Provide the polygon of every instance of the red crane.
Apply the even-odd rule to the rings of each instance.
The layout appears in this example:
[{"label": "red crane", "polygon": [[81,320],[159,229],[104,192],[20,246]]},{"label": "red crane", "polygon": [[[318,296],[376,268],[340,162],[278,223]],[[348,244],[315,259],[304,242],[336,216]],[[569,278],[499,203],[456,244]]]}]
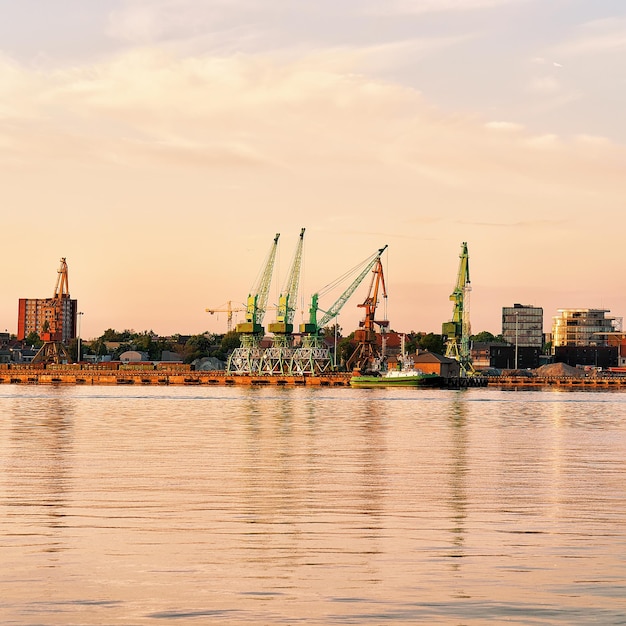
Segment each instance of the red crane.
[{"label": "red crane", "polygon": [[389,324],[388,320],[376,320],[375,316],[380,294],[383,298],[387,298],[385,282],[382,263],[379,257],[372,270],[372,277],[366,299],[358,307],[365,309],[365,317],[360,323],[360,328],[354,332],[357,343],[357,347],[346,363],[347,370],[358,370],[362,372],[376,370],[380,368],[381,355],[376,338],[377,334],[375,327],[386,328]]}]

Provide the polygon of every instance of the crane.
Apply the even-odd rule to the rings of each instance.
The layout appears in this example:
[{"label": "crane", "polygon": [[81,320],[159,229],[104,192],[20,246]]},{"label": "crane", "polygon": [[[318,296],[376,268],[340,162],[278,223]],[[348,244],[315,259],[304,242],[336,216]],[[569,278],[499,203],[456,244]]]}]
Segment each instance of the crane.
[{"label": "crane", "polygon": [[355,333],[355,338],[358,343],[357,347],[346,363],[347,370],[357,369],[362,372],[379,368],[380,354],[377,345],[376,339],[375,324],[383,328],[388,326],[388,320],[376,321],[375,314],[379,299],[379,293],[382,288],[382,295],[385,299],[387,296],[382,263],[379,255],[372,269],[372,277],[366,299],[358,306],[365,309],[365,319],[360,323],[360,327]]},{"label": "crane", "polygon": [[46,320],[41,337],[45,342],[33,358],[32,363],[52,363],[59,364],[72,360],[63,342],[64,334],[64,314],[69,302],[70,312],[75,321],[76,309],[71,310],[72,304],[70,300],[68,277],[68,268],[65,256],[62,260],[58,271],[54,294],[52,298],[46,300],[44,315]]},{"label": "crane", "polygon": [[460,260],[456,284],[453,292],[450,296],[450,300],[454,302],[452,320],[442,325],[442,334],[445,338],[446,351],[445,356],[457,360],[460,365],[460,376],[469,376],[475,374],[471,361],[469,337],[471,333],[469,311],[469,295],[471,288],[469,265],[469,258],[467,242],[462,242],[461,247]]},{"label": "crane", "polygon": [[261,371],[268,374],[286,374],[291,373],[292,358],[294,353],[293,344],[293,323],[301,270],[305,228],[301,228],[299,239],[285,284],[279,297],[276,320],[268,325],[268,330],[274,334],[272,346],[266,349],[263,354],[261,366]]},{"label": "crane", "polygon": [[212,315],[216,313],[227,313],[227,332],[231,333],[232,329],[233,313],[241,312],[246,311],[246,308],[240,307],[232,308],[232,301],[229,300],[225,305],[221,305],[216,308],[208,308],[204,310]]},{"label": "crane", "polygon": [[279,298],[276,321],[268,326],[269,332],[284,336],[293,332],[293,320],[295,312],[295,305],[297,297],[302,262],[303,244],[305,228],[301,228],[298,244],[295,251],[290,270],[288,274],[286,282]]},{"label": "crane", "polygon": [[235,349],[230,356],[227,365],[227,371],[231,373],[249,373],[256,372],[261,368],[262,351],[259,345],[264,333],[262,324],[266,309],[268,296],[272,278],[280,233],[276,233],[274,239],[260,273],[258,279],[248,295],[245,315],[246,321],[238,324],[235,329],[240,335],[240,347]]},{"label": "crane", "polygon": [[[375,253],[328,285],[312,295],[309,311],[309,321],[300,325],[300,331],[303,335],[303,345],[294,352],[293,369],[300,374],[320,374],[330,369],[331,361],[328,349],[321,345],[320,339],[322,330],[330,321],[338,315],[344,305],[375,265],[380,262],[380,257],[387,247],[386,245]],[[319,305],[320,296],[325,294],[358,271],[359,273],[333,304],[327,309],[318,323],[317,317],[320,310]]]}]

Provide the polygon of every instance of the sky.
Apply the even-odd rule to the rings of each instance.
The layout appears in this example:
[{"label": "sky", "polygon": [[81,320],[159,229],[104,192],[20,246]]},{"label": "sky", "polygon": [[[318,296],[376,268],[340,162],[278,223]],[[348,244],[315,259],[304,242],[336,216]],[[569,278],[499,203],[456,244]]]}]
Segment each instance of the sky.
[{"label": "sky", "polygon": [[[543,306],[545,331],[559,308],[607,308],[616,318],[626,315],[626,279],[623,271],[626,179],[626,4],[621,0],[357,0],[302,2],[282,0],[0,0],[0,212],[5,270],[0,307],[0,328],[16,333],[18,299],[52,297],[62,256],[68,260],[70,293],[82,312],[82,337],[98,337],[106,328],[189,334],[226,331],[226,314],[208,314],[205,309],[242,305],[255,282],[276,233],[281,233],[270,304],[278,302],[302,227],[306,228],[301,284],[295,323],[301,322],[311,296],[382,247],[388,298],[379,310],[394,330],[436,332],[451,316],[461,243],[469,243],[472,331],[501,332],[501,309],[516,303]],[[358,325],[370,280],[366,280],[342,309],[338,321],[346,334]],[[331,292],[319,306],[328,308],[340,294]]]}]

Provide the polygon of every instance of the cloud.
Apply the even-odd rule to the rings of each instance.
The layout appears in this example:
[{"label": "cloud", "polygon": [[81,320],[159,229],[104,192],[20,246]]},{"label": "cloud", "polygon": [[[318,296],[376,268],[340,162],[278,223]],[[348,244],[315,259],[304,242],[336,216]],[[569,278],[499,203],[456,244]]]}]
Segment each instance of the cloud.
[{"label": "cloud", "polygon": [[570,39],[552,47],[550,51],[555,57],[575,57],[601,54],[614,53],[626,50],[626,18],[610,18],[606,19],[596,20],[581,25]]},{"label": "cloud", "polygon": [[[471,240],[474,251],[485,250],[498,261],[477,270],[481,281],[502,284],[521,261],[511,258],[510,237],[497,238],[488,224],[523,222],[524,249],[547,244],[554,255],[563,255],[589,240],[588,218],[601,205],[605,223],[622,223],[625,150],[609,142],[580,137],[572,142],[549,133],[537,137],[518,124],[438,109],[418,91],[367,75],[354,49],[292,59],[272,55],[186,56],[147,47],[95,64],[48,72],[35,71],[9,62],[0,68],[3,114],[0,122],[3,204],[10,209],[4,227],[17,233],[29,215],[29,235],[38,242],[38,257],[49,256],[55,264],[61,253],[71,259],[79,297],[94,311],[110,310],[112,301],[125,303],[118,320],[107,314],[102,327],[156,327],[157,332],[185,330],[166,320],[181,320],[180,311],[198,311],[193,328],[202,331],[207,305],[244,296],[274,231],[295,232],[307,226],[310,284],[317,287],[337,275],[340,257],[357,261],[389,240],[393,245],[394,281],[417,285],[422,279],[449,282],[456,272],[457,247],[441,252],[451,242]],[[601,248],[619,258],[619,228],[613,228]],[[520,270],[544,278],[534,253]],[[18,255],[24,242],[10,237],[4,253]],[[23,296],[15,281],[5,288],[9,300]],[[567,241],[561,239],[561,220],[571,223]],[[129,278],[128,256],[142,287]],[[437,261],[445,253],[451,260],[450,272]],[[168,283],[168,303],[157,303]],[[142,294],[152,294],[149,314]],[[6,315],[15,316],[12,303]]]},{"label": "cloud", "polygon": [[379,3],[376,8],[370,8],[369,12],[377,14],[398,15],[402,14],[407,15],[419,15],[433,13],[464,12],[491,9],[514,4],[518,4],[529,0],[389,0],[383,5]]}]

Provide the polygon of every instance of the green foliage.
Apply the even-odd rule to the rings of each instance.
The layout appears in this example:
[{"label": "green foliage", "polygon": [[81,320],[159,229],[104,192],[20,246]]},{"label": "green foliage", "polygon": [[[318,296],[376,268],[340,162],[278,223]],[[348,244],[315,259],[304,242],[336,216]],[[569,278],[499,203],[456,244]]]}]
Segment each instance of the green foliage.
[{"label": "green foliage", "polygon": [[236,348],[240,347],[240,335],[235,331],[231,331],[221,336],[219,348],[211,355],[223,361],[227,360],[229,354]]},{"label": "green foliage", "polygon": [[196,335],[189,338],[185,345],[184,352],[184,363],[190,363],[197,359],[210,356],[212,344],[211,339],[204,334]]},{"label": "green foliage", "polygon": [[427,334],[421,333],[418,334],[418,347],[424,350],[438,354],[445,354],[445,344],[442,335],[433,333],[432,332]]},{"label": "green foliage", "polygon": [[502,336],[503,335],[494,335],[488,331],[481,331],[480,333],[471,336],[470,340],[474,342],[487,343],[506,343]]},{"label": "green foliage", "polygon": [[25,344],[29,346],[32,346],[37,349],[41,347],[44,343],[41,339],[38,333],[33,331],[26,336],[24,340]]}]

